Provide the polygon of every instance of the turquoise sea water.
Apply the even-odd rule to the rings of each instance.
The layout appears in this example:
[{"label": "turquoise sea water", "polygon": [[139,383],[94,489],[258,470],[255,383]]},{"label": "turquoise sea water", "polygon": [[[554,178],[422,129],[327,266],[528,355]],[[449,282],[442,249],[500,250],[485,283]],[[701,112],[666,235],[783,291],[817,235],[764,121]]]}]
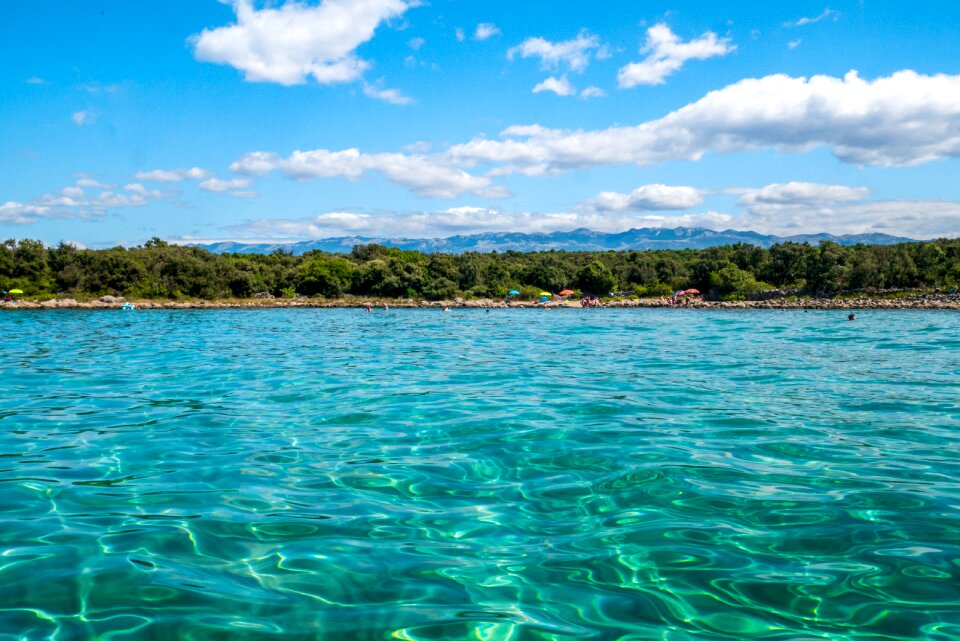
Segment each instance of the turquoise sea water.
[{"label": "turquoise sea water", "polygon": [[864,312],[851,324],[842,312],[643,310],[473,311],[227,310],[0,313],[5,348],[0,367],[0,640],[472,639],[476,640],[749,639],[807,640],[960,639],[960,313]]}]

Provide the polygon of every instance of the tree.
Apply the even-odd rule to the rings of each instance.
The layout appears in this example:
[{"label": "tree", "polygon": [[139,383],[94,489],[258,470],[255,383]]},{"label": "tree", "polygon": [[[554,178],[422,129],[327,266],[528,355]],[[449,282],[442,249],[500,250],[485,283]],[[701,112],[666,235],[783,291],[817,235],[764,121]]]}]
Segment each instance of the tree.
[{"label": "tree", "polygon": [[604,295],[614,290],[617,284],[616,279],[609,268],[599,261],[592,261],[583,267],[578,273],[576,279],[577,287],[583,291],[600,295]]},{"label": "tree", "polygon": [[330,298],[341,296],[350,289],[355,268],[353,263],[344,258],[312,258],[307,262],[301,264],[298,270],[297,291],[306,295],[319,295]]}]

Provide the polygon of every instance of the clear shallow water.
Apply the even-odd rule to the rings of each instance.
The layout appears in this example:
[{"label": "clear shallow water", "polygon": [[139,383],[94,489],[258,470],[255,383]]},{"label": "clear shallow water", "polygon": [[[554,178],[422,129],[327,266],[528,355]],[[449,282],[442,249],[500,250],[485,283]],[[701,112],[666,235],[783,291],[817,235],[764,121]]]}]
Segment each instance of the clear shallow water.
[{"label": "clear shallow water", "polygon": [[161,639],[423,639],[526,640],[607,639],[956,640],[960,629],[960,313],[867,311],[853,324],[840,312],[718,312],[671,310],[454,311],[167,311],[0,313],[6,348],[0,371],[5,406],[0,407],[0,640]]}]

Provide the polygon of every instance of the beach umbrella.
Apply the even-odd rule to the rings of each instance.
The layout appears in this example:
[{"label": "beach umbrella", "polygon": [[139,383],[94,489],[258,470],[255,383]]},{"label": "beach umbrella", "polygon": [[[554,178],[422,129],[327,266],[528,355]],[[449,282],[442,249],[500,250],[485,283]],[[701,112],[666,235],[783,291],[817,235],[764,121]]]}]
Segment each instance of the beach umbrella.
[{"label": "beach umbrella", "polygon": [[571,295],[575,293],[573,290],[566,289],[559,292],[560,297],[561,296],[567,296]]},{"label": "beach umbrella", "polygon": [[513,296],[519,295],[521,293],[517,290],[513,289],[508,292],[508,295]]},{"label": "beach umbrella", "polygon": [[22,290],[18,289],[13,289],[8,291],[9,294],[23,294],[24,292]]},{"label": "beach umbrella", "polygon": [[539,296],[540,295],[542,297],[548,297],[548,298],[552,296],[552,294],[548,292],[540,292]]},{"label": "beach umbrella", "polygon": [[685,289],[685,294],[700,294],[700,291],[696,289],[687,289],[686,291]]}]

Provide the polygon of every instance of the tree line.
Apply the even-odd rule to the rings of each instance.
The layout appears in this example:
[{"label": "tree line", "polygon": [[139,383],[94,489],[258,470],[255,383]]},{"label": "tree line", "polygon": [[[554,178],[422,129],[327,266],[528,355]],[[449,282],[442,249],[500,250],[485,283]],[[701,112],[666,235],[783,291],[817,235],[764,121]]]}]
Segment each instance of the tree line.
[{"label": "tree line", "polygon": [[458,297],[503,297],[511,290],[521,291],[520,298],[536,298],[541,290],[555,293],[564,289],[604,296],[616,291],[643,296],[666,295],[677,289],[695,288],[713,298],[736,298],[771,289],[792,290],[811,295],[830,294],[844,291],[901,288],[954,288],[960,286],[960,238],[899,244],[843,246],[829,241],[816,245],[785,242],[766,249],[744,244],[700,249],[586,252],[563,251],[444,254],[430,254],[375,245],[356,246],[348,255],[313,251],[298,257],[280,250],[270,254],[212,254],[201,248],[173,245],[155,238],[138,247],[88,250],[64,243],[50,248],[35,240],[7,240],[0,245],[0,290],[20,289],[30,297],[123,295],[129,298],[169,299],[188,298],[245,298],[264,293],[279,297],[316,296],[332,298],[350,295],[438,300]]}]

